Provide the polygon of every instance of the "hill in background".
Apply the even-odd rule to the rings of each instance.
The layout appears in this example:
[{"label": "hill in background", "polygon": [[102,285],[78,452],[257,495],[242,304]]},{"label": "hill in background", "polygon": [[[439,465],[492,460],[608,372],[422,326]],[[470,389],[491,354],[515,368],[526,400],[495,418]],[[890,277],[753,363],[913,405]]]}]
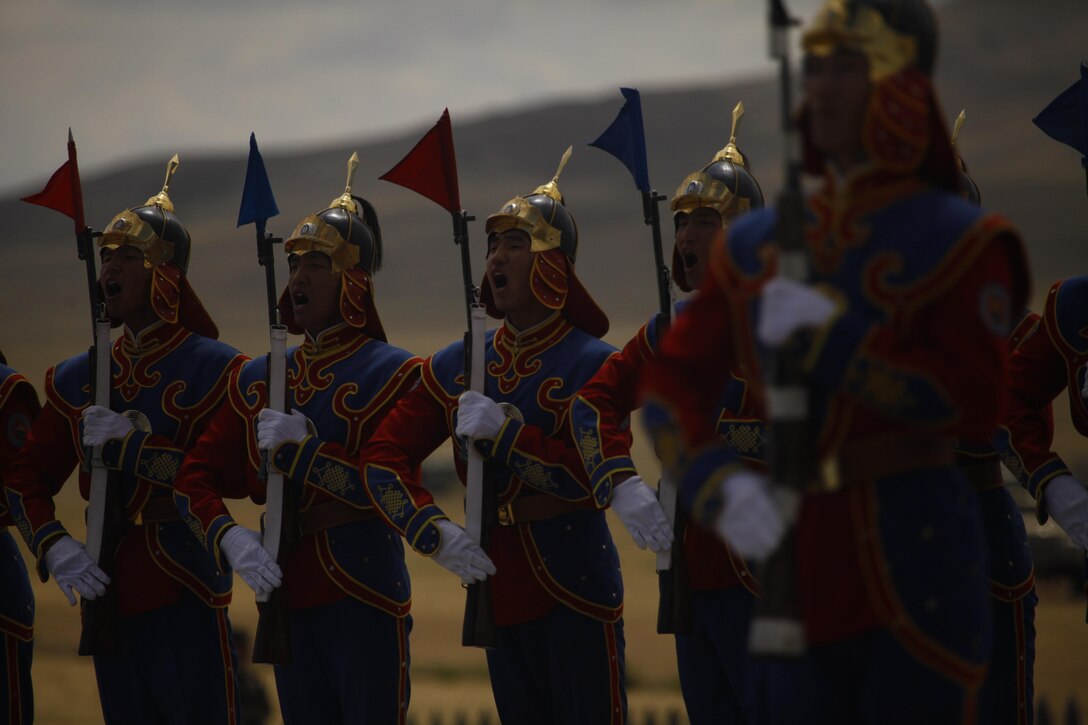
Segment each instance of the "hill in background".
[{"label": "hill in background", "polygon": [[[958,145],[982,191],[984,205],[1010,215],[1027,239],[1037,301],[1053,279],[1088,270],[1088,203],[1077,153],[1048,139],[1029,121],[1045,104],[1078,77],[1077,63],[1088,54],[1088,5],[1081,0],[1049,0],[1045,14],[1016,0],[960,0],[940,7],[942,42],[937,79],[949,124],[962,107],[969,118]],[[481,275],[484,244],[483,219],[514,194],[526,194],[551,177],[566,146],[576,150],[560,184],[580,228],[579,274],[613,320],[609,339],[621,345],[655,309],[650,231],[643,225],[640,199],[625,169],[607,154],[584,146],[609,124],[623,101],[617,91],[602,98],[522,109],[464,124],[453,118],[463,204],[478,220],[469,226],[476,278]],[[404,155],[426,129],[421,126],[384,140],[347,139],[331,148],[265,156],[281,213],[268,228],[285,237],[303,216],[322,209],[343,190],[347,157],[357,149],[362,162],[354,187],[380,210],[387,264],[377,279],[379,310],[393,341],[424,355],[457,336],[464,324],[458,252],[453,245],[448,214],[412,192],[375,179]],[[245,171],[246,139],[240,139],[236,156],[206,156],[196,149],[173,149],[165,138],[162,156],[83,180],[88,221],[99,228],[121,209],[141,203],[159,190],[167,157],[179,150],[182,164],[169,192],[194,241],[190,279],[220,326],[222,338],[253,355],[266,349],[263,272],[257,267],[252,227],[234,229]],[[46,366],[79,350],[89,339],[84,274],[76,258],[70,222],[55,213],[11,199],[0,200],[0,246],[5,258],[0,277],[8,312],[0,326],[0,345],[12,363],[39,383]],[[747,108],[738,138],[770,203],[780,186],[779,95],[771,61],[765,76],[714,87],[642,88],[651,182],[670,198],[681,179],[707,162],[727,141],[731,109],[741,99]],[[668,248],[672,229],[666,202],[662,207],[663,235]],[[287,278],[283,255],[277,259],[281,287]],[[436,119],[444,100],[435,98]]]}]

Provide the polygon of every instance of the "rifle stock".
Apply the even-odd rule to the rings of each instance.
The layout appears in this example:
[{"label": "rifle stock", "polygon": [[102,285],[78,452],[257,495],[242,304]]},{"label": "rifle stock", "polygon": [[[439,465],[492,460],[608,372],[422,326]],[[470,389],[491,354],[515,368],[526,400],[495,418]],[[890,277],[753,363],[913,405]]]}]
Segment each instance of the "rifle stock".
[{"label": "rifle stock", "polygon": [[[493,481],[486,471],[483,458],[470,442],[467,446],[466,495],[466,532],[485,552],[489,544],[491,531],[497,523],[497,497]],[[492,647],[496,645],[496,634],[492,609],[490,580],[466,585],[466,605],[462,633],[462,646]],[[486,311],[483,305],[473,302],[469,308],[469,328],[465,336],[466,365],[466,389],[484,393],[484,331]]]},{"label": "rifle stock", "polygon": [[[678,504],[676,483],[670,479],[668,471],[662,471],[658,489],[658,497],[674,534],[673,547],[658,554],[656,566],[659,582],[659,602],[657,628],[658,634],[676,634],[690,632],[690,589],[683,545],[688,517]],[[656,272],[659,312],[655,320],[656,338],[659,344],[670,327],[674,310],[672,302],[670,271],[664,260],[658,203],[667,198],[652,190],[642,194],[644,221],[651,229]]]},{"label": "rifle stock", "polygon": [[[462,645],[486,648],[496,647],[497,641],[497,634],[494,621],[490,578],[480,582],[466,585],[466,602],[462,632]],[[485,474],[482,484],[482,499],[485,505],[479,545],[486,551],[490,542],[491,531],[497,523],[497,498],[493,481]],[[485,512],[493,512],[490,516]]]},{"label": "rifle stock", "polygon": [[[85,457],[90,461],[91,477],[87,515],[86,549],[89,556],[112,580],[115,576],[115,553],[120,543],[125,522],[119,480],[106,469],[101,457],[101,446],[94,446]],[[103,596],[92,600],[84,599],[81,604],[82,625],[78,653],[83,656],[116,654],[118,650],[118,608],[116,583],[111,583]],[[90,353],[94,405],[109,408],[111,384],[110,367],[110,321],[103,313],[95,318],[94,343]],[[88,254],[89,279],[93,279],[93,258]],[[97,280],[92,290],[92,304],[97,304]],[[90,229],[80,236],[85,237],[88,247],[91,239]]]},{"label": "rifle stock", "polygon": [[[750,635],[751,652],[756,656],[797,657],[804,653],[805,645],[797,586],[796,539],[793,511],[815,469],[809,421],[809,394],[800,351],[792,338],[773,351],[767,375],[767,411],[770,419],[769,462],[774,493],[787,525],[787,531],[777,549],[761,568],[760,577],[763,593],[756,605]],[[769,0],[772,56],[779,60],[782,122],[785,140],[786,182],[777,200],[776,240],[778,249],[778,276],[798,281],[807,282],[808,266],[804,235],[804,205],[800,180],[799,135],[792,119],[791,84],[788,45],[788,29],[797,22],[790,18],[781,0]]]},{"label": "rifle stock", "polygon": [[[264,601],[258,601],[258,621],[252,651],[252,662],[285,665],[291,663],[289,616],[286,587],[280,586],[272,591]],[[297,511],[289,491],[284,490],[284,501],[282,523],[284,534],[280,539],[280,553],[284,554],[294,546],[297,538],[291,533],[297,531]],[[286,557],[277,555],[277,562],[282,564]]]},{"label": "rifle stock", "polygon": [[[684,543],[688,517],[677,501],[678,491],[669,471],[662,470],[658,488],[659,499],[674,534],[671,548],[658,554],[656,567],[659,582],[659,602],[657,628],[658,634],[685,634],[691,631],[690,596],[690,587]],[[668,328],[670,318],[660,313],[655,322],[658,331],[657,336],[659,343]],[[669,274],[666,267],[663,274]]]},{"label": "rifle stock", "polygon": [[[262,461],[266,484],[266,512],[262,542],[263,548],[283,567],[287,554],[296,542],[296,506],[282,474],[271,469],[265,454]],[[257,595],[259,618],[254,640],[252,661],[256,663],[290,664],[288,608],[285,588],[280,586],[267,595]],[[278,412],[286,412],[286,350],[287,328],[273,323],[269,328],[270,340],[268,371],[269,408]]]}]

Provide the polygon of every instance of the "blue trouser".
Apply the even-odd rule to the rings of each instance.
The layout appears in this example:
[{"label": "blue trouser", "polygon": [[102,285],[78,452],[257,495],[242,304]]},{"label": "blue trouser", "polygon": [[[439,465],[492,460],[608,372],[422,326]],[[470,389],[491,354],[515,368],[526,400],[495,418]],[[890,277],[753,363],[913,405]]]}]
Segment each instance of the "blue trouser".
[{"label": "blue trouser", "polygon": [[993,650],[989,669],[979,697],[979,722],[988,725],[1030,725],[1033,721],[1033,672],[1035,648],[1034,614],[1038,599],[1033,586],[1033,567],[1022,515],[1014,500],[1005,488],[982,491],[978,495],[989,562],[990,595],[989,599],[993,630]]},{"label": "blue trouser", "polygon": [[34,600],[24,560],[12,535],[5,531],[0,534],[0,617],[4,617],[0,624],[0,721],[16,725],[33,722],[34,708],[31,669],[33,649],[31,630],[34,617]]},{"label": "blue trouser", "polygon": [[755,599],[749,591],[740,585],[723,590],[693,591],[690,600],[692,629],[690,633],[675,635],[680,682],[688,717],[692,725],[742,725],[747,722],[751,707],[750,675],[751,659],[748,642],[750,622]]},{"label": "blue trouser", "polygon": [[[991,651],[990,609],[986,592],[986,558],[975,493],[967,487],[959,471],[944,468],[886,477],[874,486],[851,487],[826,495],[847,498],[851,513],[837,524],[850,527],[859,555],[859,572],[870,604],[884,618],[884,626],[849,634],[849,621],[833,622],[842,628],[837,640],[810,646],[802,658],[759,661],[755,671],[756,723],[778,725],[797,723],[847,725],[960,725],[977,722],[977,699]],[[822,564],[823,542],[813,534],[797,547],[809,546],[798,567]],[[813,590],[812,602],[835,602],[838,592],[826,589]]]},{"label": "blue trouser", "polygon": [[624,682],[624,640],[622,618],[614,623],[605,623],[578,613],[558,604],[541,619],[497,629],[497,647],[486,651],[492,688],[500,720],[504,723],[520,725],[603,725],[626,722],[627,703]]},{"label": "blue trouser", "polygon": [[236,677],[237,657],[225,608],[212,608],[205,605],[186,589],[177,603],[153,611],[118,619],[119,652],[115,655],[95,655],[94,663],[105,723],[120,725],[133,723],[175,725],[226,723],[233,725],[239,721],[240,703]]},{"label": "blue trouser", "polygon": [[877,725],[961,725],[975,722],[975,694],[919,662],[885,630],[878,630],[844,642],[813,647],[802,658],[759,660],[755,672],[758,711],[753,721],[761,725]]},{"label": "blue trouser", "polygon": [[285,725],[321,725],[369,723],[388,725],[405,722],[410,693],[408,640],[412,624],[411,617],[399,618],[349,597],[333,603],[290,611],[291,664],[275,666],[276,686]]}]

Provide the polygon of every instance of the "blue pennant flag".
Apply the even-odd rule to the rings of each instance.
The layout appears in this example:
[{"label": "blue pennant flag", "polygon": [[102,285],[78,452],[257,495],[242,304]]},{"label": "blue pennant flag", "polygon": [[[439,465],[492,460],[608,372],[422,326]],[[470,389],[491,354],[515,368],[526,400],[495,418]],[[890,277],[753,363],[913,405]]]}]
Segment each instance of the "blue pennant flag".
[{"label": "blue pennant flag", "polygon": [[247,171],[237,224],[238,227],[251,223],[256,223],[258,234],[263,237],[265,233],[265,221],[279,213],[262,157],[258,149],[255,134],[251,132]]},{"label": "blue pennant flag", "polygon": [[646,149],[640,96],[637,89],[629,88],[620,88],[626,100],[612,124],[594,141],[589,144],[614,156],[626,166],[634,178],[636,187],[641,191],[647,193],[651,191],[648,174]]},{"label": "blue pennant flag", "polygon": [[1057,97],[1033,119],[1034,123],[1050,137],[1079,151],[1082,155],[1082,165],[1088,170],[1088,64],[1082,63],[1080,69],[1081,78]]}]

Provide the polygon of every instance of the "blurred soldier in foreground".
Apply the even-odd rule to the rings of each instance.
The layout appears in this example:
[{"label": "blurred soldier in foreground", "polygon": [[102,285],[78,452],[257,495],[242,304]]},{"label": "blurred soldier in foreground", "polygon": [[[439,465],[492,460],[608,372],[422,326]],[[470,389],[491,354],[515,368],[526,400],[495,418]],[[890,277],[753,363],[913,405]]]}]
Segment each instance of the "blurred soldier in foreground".
[{"label": "blurred soldier in foreground", "polygon": [[[739,553],[759,558],[771,553],[796,512],[795,580],[805,651],[799,658],[762,661],[758,669],[757,721],[776,723],[972,723],[991,647],[983,543],[975,497],[953,461],[953,439],[986,440],[995,427],[1001,407],[1007,338],[1028,291],[1020,237],[1003,218],[984,214],[960,196],[952,150],[931,82],[937,34],[932,10],[921,0],[832,0],[806,32],[801,126],[808,172],[824,175],[824,185],[805,202],[804,247],[810,273],[807,283],[776,277],[776,210],[756,211],[739,219],[711,255],[711,267],[700,293],[665,340],[647,374],[645,418],[659,451],[679,477],[694,517],[716,526]],[[771,491],[767,478],[742,462],[736,451],[714,443],[714,391],[738,365],[757,381],[764,355],[792,338],[803,366],[818,462],[808,474],[798,507]],[[798,403],[790,398],[766,399],[759,388],[752,391],[771,423]]]}]

